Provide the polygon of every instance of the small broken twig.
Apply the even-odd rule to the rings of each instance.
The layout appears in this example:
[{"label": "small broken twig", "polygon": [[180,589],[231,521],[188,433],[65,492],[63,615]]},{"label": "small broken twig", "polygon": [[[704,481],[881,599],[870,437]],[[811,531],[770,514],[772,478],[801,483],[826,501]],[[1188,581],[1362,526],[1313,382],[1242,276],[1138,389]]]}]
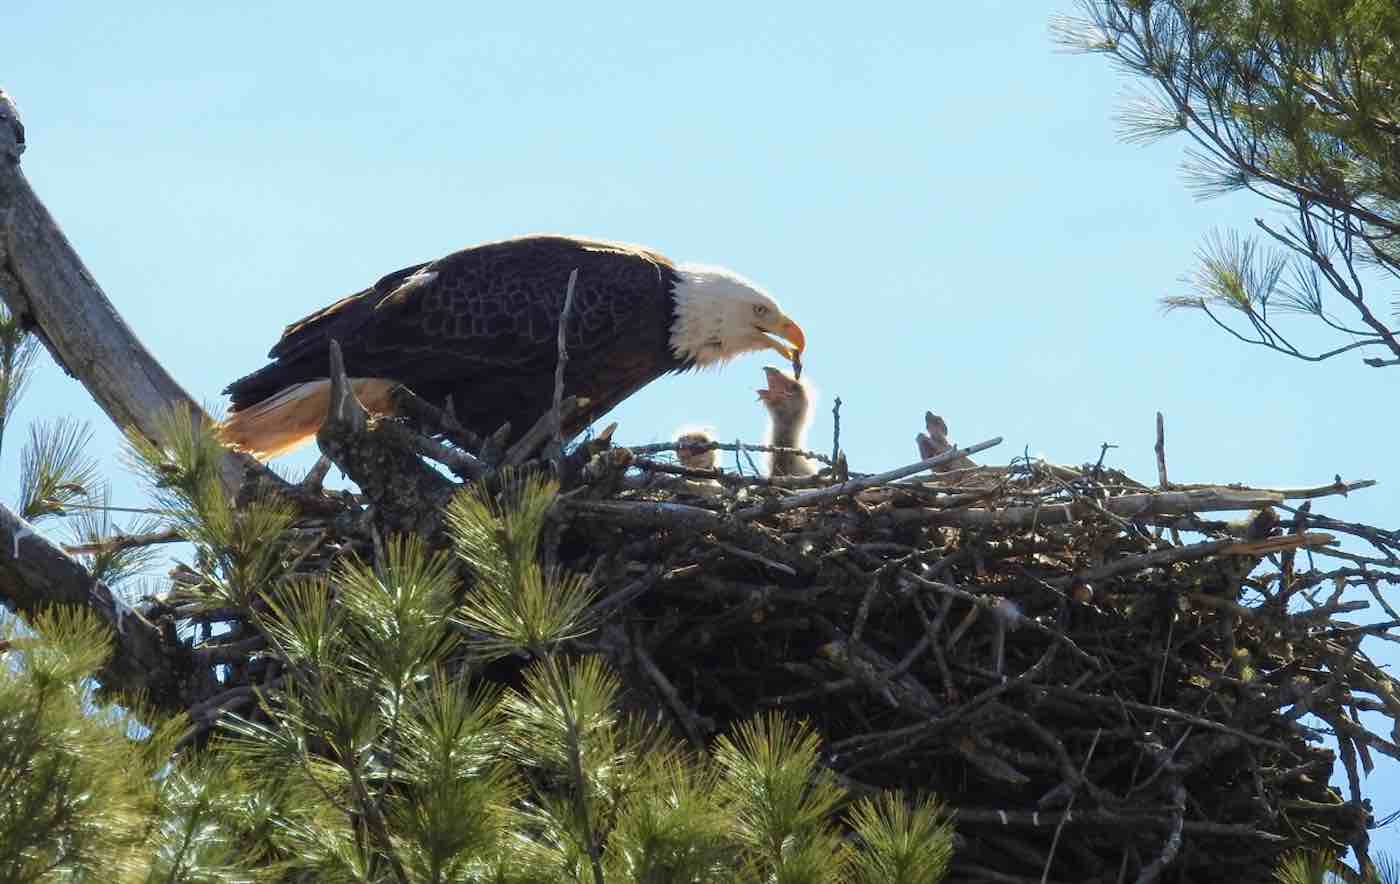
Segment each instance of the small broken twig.
[{"label": "small broken twig", "polygon": [[70,545],[64,544],[61,548],[69,555],[92,555],[109,554],[125,550],[159,544],[178,542],[185,540],[184,536],[171,527],[163,530],[143,534],[129,535],[120,533],[87,543]]},{"label": "small broken twig", "polygon": [[302,489],[312,492],[317,492],[321,491],[324,480],[328,474],[332,464],[331,460],[322,453],[316,462],[299,484]]},{"label": "small broken twig", "polygon": [[569,275],[565,297],[559,320],[557,339],[557,359],[553,397],[553,441],[547,456],[557,472],[564,447],[562,405],[564,386],[565,371],[569,358],[566,339],[568,323],[570,319],[578,274],[578,269],[574,268]]},{"label": "small broken twig", "polygon": [[872,476],[847,481],[835,486],[797,494],[778,500],[774,500],[736,512],[735,517],[742,519],[751,519],[768,513],[793,509],[833,499],[920,473],[942,464],[1001,444],[1002,437],[996,437],[964,449],[955,447],[946,452],[901,468]]},{"label": "small broken twig", "polygon": [[1171,823],[1167,839],[1160,853],[1154,861],[1141,871],[1136,884],[1151,884],[1157,880],[1165,869],[1175,859],[1181,848],[1185,809],[1187,796],[1186,789],[1178,783],[1170,788],[1171,802]]},{"label": "small broken twig", "polygon": [[[1049,874],[1057,847],[1065,824],[1071,817],[1075,800],[1078,794],[1078,790],[1073,790],[1070,794],[1064,813],[1060,817],[1053,835],[1039,884],[1047,884]],[[1086,776],[1089,766],[1102,734],[1102,728],[1098,728],[1087,752],[1079,773],[1081,780]]]},{"label": "small broken twig", "polygon": [[[545,443],[551,439],[557,415],[560,421],[569,420],[581,409],[587,406],[590,400],[585,397],[571,396],[563,397],[557,410],[542,415],[531,428],[504,452],[499,459],[499,466],[518,466],[526,462]],[[491,462],[483,449],[483,459]],[[498,434],[491,438],[496,439]]]},{"label": "small broken twig", "polygon": [[840,412],[842,401],[839,395],[834,397],[834,402],[832,410],[833,420],[833,436],[832,461],[835,462],[841,453],[840,442],[841,423]]},{"label": "small broken twig", "polygon": [[345,423],[355,432],[363,430],[368,423],[368,412],[354,395],[353,387],[347,376],[342,351],[338,340],[332,339],[329,343],[329,376],[330,390],[329,395],[328,418]]},{"label": "small broken twig", "polygon": [[[716,450],[731,452],[738,452],[741,448],[746,451],[773,454],[785,454],[815,460],[827,465],[832,465],[834,461],[825,454],[809,450],[741,442],[729,443],[715,441],[702,443],[688,442],[682,447],[691,452],[697,453]],[[680,446],[673,442],[625,446],[636,456],[645,456],[665,452],[675,452]]]},{"label": "small broken twig", "polygon": [[395,412],[421,425],[425,432],[432,434],[441,434],[448,442],[465,451],[473,453],[480,452],[485,440],[480,435],[464,427],[456,417],[453,397],[449,395],[444,402],[444,407],[440,408],[419,397],[402,384],[389,391]]},{"label": "small broken twig", "polygon": [[1159,486],[1164,492],[1170,488],[1169,484],[1165,456],[1164,433],[1164,419],[1162,414],[1159,410],[1156,414],[1156,439],[1154,448],[1159,478]]},{"label": "small broken twig", "polygon": [[[740,439],[736,439],[735,443],[736,457],[736,462],[739,455],[742,454],[754,476],[760,476],[761,472],[757,466],[750,451]],[[742,475],[742,468],[735,471]]]}]

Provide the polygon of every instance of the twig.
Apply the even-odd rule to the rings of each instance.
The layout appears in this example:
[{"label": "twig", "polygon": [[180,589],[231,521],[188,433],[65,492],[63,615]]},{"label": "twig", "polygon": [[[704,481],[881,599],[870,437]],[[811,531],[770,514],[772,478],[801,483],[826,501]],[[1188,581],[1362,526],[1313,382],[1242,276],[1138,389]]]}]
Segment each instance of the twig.
[{"label": "twig", "polygon": [[718,547],[734,555],[760,564],[791,576],[796,576],[797,571],[788,565],[768,559],[763,556],[725,542],[718,542]]},{"label": "twig", "polygon": [[[1050,845],[1041,878],[1041,884],[1047,884],[1050,870],[1062,831],[1066,822],[1071,816],[1074,804],[1078,794],[1078,790],[1073,790],[1070,794],[1064,813],[1057,825]],[[1084,779],[1102,733],[1101,727],[1096,732],[1079,771],[1080,780]]]},{"label": "twig", "polygon": [[693,748],[700,753],[706,750],[706,744],[697,726],[697,715],[683,702],[674,686],[646,651],[644,641],[639,638],[635,638],[630,642],[631,648],[642,668],[658,689],[676,716]]},{"label": "twig", "polygon": [[1218,540],[1161,550],[1117,560],[1088,570],[1058,578],[1050,583],[1065,589],[1075,582],[1088,582],[1165,565],[1202,559],[1217,555],[1261,555],[1278,550],[1325,546],[1337,542],[1332,535],[1319,533],[1307,533],[1299,535],[1289,535],[1252,542],[1243,542],[1233,539]]},{"label": "twig", "polygon": [[1165,456],[1164,431],[1164,419],[1162,414],[1159,410],[1156,414],[1156,441],[1154,447],[1157,465],[1160,489],[1165,491],[1170,489]]},{"label": "twig", "polygon": [[[1175,491],[1125,494],[1094,501],[1095,505],[1117,516],[1129,519],[1156,516],[1179,516],[1193,513],[1254,510],[1267,506],[1277,506],[1284,497],[1278,492],[1249,489],[1232,489],[1216,487],[1185,490],[1178,484]],[[1046,526],[1076,523],[1082,519],[1086,503],[1076,501],[1065,503],[1041,503],[1025,506],[1011,506],[993,510],[972,508],[950,511],[934,508],[902,510],[892,516],[898,522],[924,522],[965,527],[1022,527],[1032,525]]]},{"label": "twig", "polygon": [[445,444],[429,436],[422,435],[405,427],[405,438],[414,452],[420,455],[443,465],[459,478],[466,480],[480,479],[487,474],[488,468],[479,460],[465,451]]},{"label": "twig", "polygon": [[1254,735],[1210,719],[1161,706],[1156,706],[1118,698],[1112,699],[1090,695],[1081,691],[1046,684],[1041,689],[1047,692],[1082,704],[1115,709],[1125,708],[1188,723],[1198,727],[1232,735],[1249,742],[1287,752],[1289,748],[1282,742]]},{"label": "twig", "polygon": [[[1156,414],[1156,441],[1154,447],[1157,462],[1159,482],[1159,489],[1164,492],[1170,490],[1165,453],[1164,418],[1159,410]],[[1172,543],[1179,546],[1181,542],[1179,530],[1173,525],[1170,529]],[[1159,525],[1154,532],[1157,538],[1162,538],[1165,529]]]},{"label": "twig", "polygon": [[1117,449],[1119,445],[1112,443],[1102,442],[1101,449],[1099,457],[1093,469],[1094,474],[1099,472],[1103,469],[1104,461],[1109,450]]},{"label": "twig", "polygon": [[[267,638],[260,633],[248,638],[231,642],[224,642],[199,646],[192,651],[192,658],[196,666],[205,667],[244,660],[251,653],[261,650],[267,646]],[[193,717],[196,707],[191,707],[191,714]]]},{"label": "twig", "polygon": [[[957,812],[957,819],[960,824],[996,825],[1032,828],[1057,824],[1062,820],[1069,824],[1116,828],[1138,828],[1142,827],[1165,828],[1174,825],[1174,819],[1168,815],[1136,813],[1099,809],[1076,812],[1036,812],[1016,810],[989,810],[978,808],[960,808]],[[1183,830],[1189,833],[1236,839],[1249,839],[1278,844],[1286,843],[1290,838],[1245,824],[1218,823],[1206,821],[1189,821],[1184,823]]]},{"label": "twig", "polygon": [[750,451],[746,446],[741,439],[736,439],[734,443],[736,458],[736,471],[741,477],[743,473],[742,467],[739,463],[738,459],[741,454],[748,464],[750,471],[754,477],[760,477],[761,473]]},{"label": "twig", "polygon": [[557,473],[564,446],[562,406],[565,372],[569,359],[566,340],[568,322],[571,316],[573,301],[578,274],[578,269],[574,268],[569,275],[564,302],[559,319],[559,326],[557,336],[557,359],[553,397],[553,442],[547,455]]},{"label": "twig", "polygon": [[338,342],[332,340],[329,345],[330,379],[330,399],[327,416],[315,435],[321,449],[360,489],[366,501],[371,502],[377,526],[389,533],[411,532],[431,537],[440,529],[446,504],[458,485],[427,464],[420,455],[424,436],[396,420],[380,420],[371,425],[366,410],[356,398],[346,375],[343,357]]},{"label": "twig", "polygon": [[299,484],[305,490],[313,492],[320,492],[333,462],[322,453],[313,466],[303,478]]},{"label": "twig", "polygon": [[329,395],[328,418],[345,423],[351,432],[361,432],[368,424],[368,412],[355,396],[352,385],[347,376],[342,350],[338,341],[333,339],[329,343]]},{"label": "twig", "polygon": [[767,514],[809,506],[859,492],[868,488],[892,482],[933,468],[943,463],[993,447],[1002,441],[1000,436],[964,449],[955,448],[938,455],[901,468],[861,479],[853,479],[836,486],[796,494],[735,512],[735,517],[741,519],[752,519]]},{"label": "twig", "polygon": [[[989,614],[996,603],[995,598],[972,593],[959,587],[933,580],[905,570],[900,578],[944,595],[970,603],[977,609],[987,609]],[[1058,630],[1050,627],[1034,619],[1022,618],[1021,625],[1026,626],[1065,646],[1080,659],[1100,670],[1103,666],[1102,661],[1084,651],[1078,644]]]},{"label": "twig", "polygon": [[[998,679],[996,683],[942,715],[926,719],[914,724],[880,733],[859,735],[832,744],[833,750],[859,754],[893,742],[907,741],[911,747],[946,729],[953,724],[967,719],[999,697],[1030,682],[1042,673],[1055,656],[1055,646],[1051,644],[1032,667],[1011,679]],[[860,765],[853,765],[850,769],[854,770]]]},{"label": "twig", "polygon": [[[518,466],[525,463],[541,446],[552,438],[555,421],[555,414],[553,410],[542,415],[531,428],[506,450],[499,460],[500,466]],[[569,420],[581,409],[587,407],[589,400],[585,397],[571,395],[561,399],[558,412],[561,420]],[[491,460],[483,453],[483,459]]]},{"label": "twig", "polygon": [[[829,466],[833,463],[832,459],[823,453],[807,450],[740,442],[741,443],[708,442],[710,443],[687,443],[684,447],[688,450],[698,452],[716,450],[731,452],[737,452],[742,448],[754,452],[788,454],[818,461]],[[637,456],[676,451],[678,446],[675,442],[667,442],[625,446]]]},{"label": "twig", "polygon": [[1175,859],[1181,847],[1186,799],[1186,789],[1179,783],[1174,783],[1170,791],[1171,799],[1172,817],[1167,839],[1158,857],[1141,872],[1137,880],[1137,884],[1153,884],[1169,864]]},{"label": "twig", "polygon": [[1268,488],[1254,488],[1238,485],[1175,484],[1175,489],[1188,491],[1213,490],[1273,495],[1280,500],[1291,500],[1310,499],[1337,495],[1348,496],[1351,492],[1374,487],[1379,483],[1375,480],[1360,480],[1345,482],[1339,478],[1330,484],[1301,488],[1272,489]]},{"label": "twig", "polygon": [[109,554],[129,549],[174,542],[181,542],[186,539],[176,530],[171,527],[158,531],[136,535],[118,534],[89,543],[72,545],[64,544],[61,548],[69,555],[94,555]]},{"label": "twig", "polygon": [[451,396],[446,399],[446,407],[440,408],[419,397],[405,386],[399,385],[390,390],[390,396],[395,412],[421,425],[427,432],[444,436],[451,444],[467,452],[480,453],[484,442],[481,436],[463,426],[456,417]]},{"label": "twig", "polygon": [[840,444],[841,423],[840,410],[842,405],[842,401],[839,395],[834,397],[834,402],[832,410],[833,420],[833,445],[831,458],[833,463],[838,459],[841,451]]},{"label": "twig", "polygon": [[827,478],[811,476],[800,477],[796,476],[741,476],[732,471],[720,469],[711,470],[692,468],[646,458],[636,458],[627,466],[641,471],[704,480],[712,480],[731,487],[800,489],[807,488],[825,487],[830,483]]}]

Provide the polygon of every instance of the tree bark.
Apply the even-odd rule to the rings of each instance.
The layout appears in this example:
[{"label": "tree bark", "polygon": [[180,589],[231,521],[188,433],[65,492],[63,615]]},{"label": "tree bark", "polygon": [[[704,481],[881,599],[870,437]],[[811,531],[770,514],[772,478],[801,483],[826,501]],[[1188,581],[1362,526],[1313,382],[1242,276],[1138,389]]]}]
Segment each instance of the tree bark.
[{"label": "tree bark", "polygon": [[[119,429],[133,429],[154,441],[158,415],[176,406],[187,409],[194,420],[210,420],[201,407],[146,350],[117,312],[23,175],[18,158],[25,148],[24,130],[12,100],[0,89],[0,299],[40,337],[57,363],[71,376],[79,380]],[[246,455],[230,451],[222,464],[223,480],[231,495],[237,493],[249,466],[264,474],[265,468]]]}]

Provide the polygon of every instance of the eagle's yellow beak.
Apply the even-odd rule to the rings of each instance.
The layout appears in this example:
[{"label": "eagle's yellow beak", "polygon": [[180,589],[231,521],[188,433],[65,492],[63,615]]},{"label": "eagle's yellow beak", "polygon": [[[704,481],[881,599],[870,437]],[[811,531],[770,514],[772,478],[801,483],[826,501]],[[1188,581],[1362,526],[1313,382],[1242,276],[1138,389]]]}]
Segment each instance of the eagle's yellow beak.
[{"label": "eagle's yellow beak", "polygon": [[[786,316],[780,316],[771,327],[760,327],[760,331],[765,333],[766,346],[781,354],[796,367],[801,365],[801,355],[805,348],[805,336],[800,326]],[[788,342],[788,346],[770,336],[776,336]]]}]

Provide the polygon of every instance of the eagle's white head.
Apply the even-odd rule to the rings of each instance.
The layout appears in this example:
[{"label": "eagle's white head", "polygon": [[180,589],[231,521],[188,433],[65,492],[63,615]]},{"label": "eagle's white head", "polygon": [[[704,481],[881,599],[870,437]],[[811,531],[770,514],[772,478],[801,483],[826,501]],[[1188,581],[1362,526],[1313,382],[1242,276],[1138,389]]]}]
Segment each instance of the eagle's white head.
[{"label": "eagle's white head", "polygon": [[718,365],[743,353],[767,349],[775,350],[797,366],[805,345],[805,337],[800,326],[786,316],[774,300],[755,285],[736,274],[722,268],[696,264],[677,265],[678,280],[672,289],[677,310],[670,332],[670,346],[677,359],[691,360],[699,367]]}]

